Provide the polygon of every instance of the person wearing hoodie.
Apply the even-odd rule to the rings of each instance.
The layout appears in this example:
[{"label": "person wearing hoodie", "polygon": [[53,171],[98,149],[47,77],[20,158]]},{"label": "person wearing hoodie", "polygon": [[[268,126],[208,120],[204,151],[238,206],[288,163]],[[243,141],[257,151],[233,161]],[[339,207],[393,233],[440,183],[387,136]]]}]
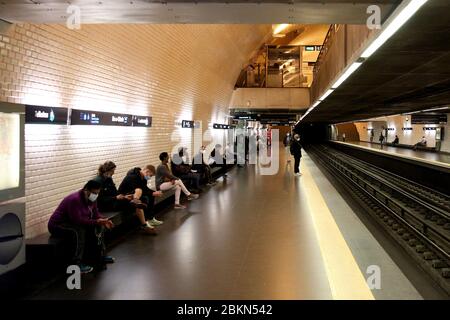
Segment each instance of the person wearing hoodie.
[{"label": "person wearing hoodie", "polygon": [[[99,182],[91,180],[86,183],[82,189],[71,194],[64,198],[58,206],[50,218],[48,224],[48,229],[52,236],[68,239],[76,246],[72,256],[72,263],[79,266],[81,273],[90,273],[94,268],[90,265],[101,265],[114,262],[114,258],[110,256],[105,255],[105,248],[103,239],[104,230],[113,228],[113,223],[99,213],[96,202],[101,186]],[[90,258],[86,253],[91,253]]]}]

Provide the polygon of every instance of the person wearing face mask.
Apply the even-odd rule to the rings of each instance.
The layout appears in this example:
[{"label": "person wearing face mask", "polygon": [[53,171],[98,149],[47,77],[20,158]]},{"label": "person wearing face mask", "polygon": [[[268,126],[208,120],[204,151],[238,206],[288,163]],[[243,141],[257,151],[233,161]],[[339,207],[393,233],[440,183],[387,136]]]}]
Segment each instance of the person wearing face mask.
[{"label": "person wearing face mask", "polygon": [[216,184],[216,183],[212,176],[211,172],[211,168],[205,160],[206,154],[206,147],[202,145],[198,153],[194,156],[193,160],[192,169],[203,175],[207,182],[207,186],[212,186]]},{"label": "person wearing face mask", "polygon": [[300,161],[302,156],[302,146],[300,142],[300,137],[298,134],[294,134],[294,139],[291,143],[290,148],[290,152],[294,157],[294,172],[296,176],[301,176],[300,169],[299,170],[300,165]]},{"label": "person wearing face mask", "polygon": [[71,194],[64,198],[50,218],[48,224],[48,228],[52,236],[66,238],[75,243],[75,251],[72,258],[72,264],[78,264],[82,273],[92,272],[93,268],[90,264],[86,263],[87,259],[86,252],[95,252],[95,260],[102,260],[100,261],[94,261],[92,256],[89,262],[98,263],[114,263],[114,257],[104,255],[105,250],[103,238],[103,232],[105,228],[110,229],[113,227],[113,223],[106,218],[102,217],[98,210],[96,202],[101,186],[99,182],[90,179],[81,190]]},{"label": "person wearing face mask", "polygon": [[[162,224],[163,222],[156,219],[153,210],[155,196],[161,196],[162,192],[158,191],[154,191],[148,188],[148,182],[155,173],[155,167],[151,165],[148,165],[143,169],[136,167],[128,171],[126,176],[121,183],[118,189],[119,194],[123,194],[131,197],[131,205],[136,208],[134,209],[141,225],[141,229],[147,234],[156,235],[156,231],[154,227]],[[136,206],[135,204],[144,204],[144,207]]]}]

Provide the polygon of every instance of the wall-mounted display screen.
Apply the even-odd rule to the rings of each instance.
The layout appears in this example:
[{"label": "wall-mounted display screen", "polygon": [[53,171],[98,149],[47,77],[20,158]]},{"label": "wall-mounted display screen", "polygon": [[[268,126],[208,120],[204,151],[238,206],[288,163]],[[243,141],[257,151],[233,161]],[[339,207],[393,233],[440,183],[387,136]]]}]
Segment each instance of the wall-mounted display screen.
[{"label": "wall-mounted display screen", "polygon": [[0,103],[0,202],[25,196],[24,195],[24,116],[25,110],[23,105],[18,105],[6,103]]},{"label": "wall-mounted display screen", "polygon": [[4,190],[19,187],[20,179],[20,137],[21,133],[20,128],[20,114],[4,113],[0,112],[0,190]]},{"label": "wall-mounted display screen", "polygon": [[71,114],[71,125],[91,125],[114,126],[132,126],[132,115],[126,114],[121,114],[91,111],[72,109]]},{"label": "wall-mounted display screen", "polygon": [[132,125],[138,127],[151,127],[152,125],[152,117],[146,116],[133,116],[132,119]]},{"label": "wall-mounted display screen", "polygon": [[259,120],[260,117],[256,114],[242,113],[235,113],[233,117],[234,119],[239,120],[253,120],[255,121]]},{"label": "wall-mounted display screen", "polygon": [[67,125],[68,109],[64,108],[45,107],[40,106],[26,105],[25,110],[25,123],[30,124],[52,124]]},{"label": "wall-mounted display screen", "polygon": [[411,123],[414,124],[446,124],[447,122],[447,114],[437,113],[425,113],[419,114],[421,113],[417,114],[412,114],[411,117]]}]

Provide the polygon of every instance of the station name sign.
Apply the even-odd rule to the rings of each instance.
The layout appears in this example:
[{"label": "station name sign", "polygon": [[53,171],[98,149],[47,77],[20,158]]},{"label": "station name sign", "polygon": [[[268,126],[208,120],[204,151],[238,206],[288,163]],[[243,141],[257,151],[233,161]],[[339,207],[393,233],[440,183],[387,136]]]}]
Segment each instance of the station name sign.
[{"label": "station name sign", "polygon": [[30,124],[52,124],[65,125],[67,124],[68,110],[67,108],[62,108],[46,107],[40,106],[26,105],[25,112],[25,123]]}]

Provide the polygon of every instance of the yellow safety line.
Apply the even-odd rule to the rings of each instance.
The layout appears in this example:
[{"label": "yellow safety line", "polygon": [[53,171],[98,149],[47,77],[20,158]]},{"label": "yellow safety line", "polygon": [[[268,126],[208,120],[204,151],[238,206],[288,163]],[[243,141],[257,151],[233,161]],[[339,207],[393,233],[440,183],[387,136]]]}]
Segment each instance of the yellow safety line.
[{"label": "yellow safety line", "polygon": [[306,203],[312,218],[322,257],[326,271],[333,298],[339,300],[373,300],[374,297],[366,282],[366,280],[356,262],[326,203],[307,166],[302,163],[303,175],[300,179],[306,193]]}]

